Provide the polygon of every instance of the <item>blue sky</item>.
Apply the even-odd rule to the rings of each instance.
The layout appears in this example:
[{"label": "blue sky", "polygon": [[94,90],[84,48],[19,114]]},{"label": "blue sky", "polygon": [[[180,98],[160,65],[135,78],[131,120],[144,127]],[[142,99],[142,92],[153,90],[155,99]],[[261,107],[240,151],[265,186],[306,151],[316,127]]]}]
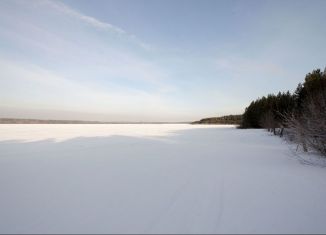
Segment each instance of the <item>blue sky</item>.
[{"label": "blue sky", "polygon": [[293,91],[298,83],[303,81],[305,74],[316,68],[324,68],[326,64],[326,1],[225,1],[119,0],[115,1],[105,0],[88,1],[84,0],[49,1],[31,0],[27,1],[1,0],[0,5],[0,109],[2,117],[92,120],[111,121],[190,121],[205,117],[242,113],[251,100],[266,94],[289,90]]}]

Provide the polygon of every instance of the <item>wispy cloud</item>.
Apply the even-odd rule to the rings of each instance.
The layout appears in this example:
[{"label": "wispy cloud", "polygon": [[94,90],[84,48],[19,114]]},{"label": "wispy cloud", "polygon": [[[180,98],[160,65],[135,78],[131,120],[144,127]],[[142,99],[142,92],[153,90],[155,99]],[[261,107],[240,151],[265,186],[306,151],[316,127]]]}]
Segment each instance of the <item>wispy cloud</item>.
[{"label": "wispy cloud", "polygon": [[124,30],[118,27],[108,23],[104,22],[101,21],[93,17],[85,15],[81,13],[76,10],[71,8],[63,3],[59,1],[58,1],[45,0],[40,2],[40,4],[46,4],[51,7],[63,13],[86,23],[98,29],[104,30],[108,30],[113,31],[120,34],[127,34]]},{"label": "wispy cloud", "polygon": [[[32,1],[33,5],[31,8],[28,2],[17,1],[16,8],[23,10],[24,14],[14,16],[12,9],[8,8],[8,12],[0,9],[1,17],[7,17],[7,24],[2,31],[2,35],[6,35],[8,41],[14,45],[23,45],[23,50],[17,55],[20,57],[27,55],[24,62],[34,63],[41,67],[56,67],[60,74],[67,75],[68,79],[78,80],[89,79],[91,77],[94,84],[100,84],[109,87],[116,83],[126,87],[130,86],[127,81],[132,81],[131,85],[141,90],[146,90],[151,89],[151,92],[165,92],[174,90],[174,87],[166,83],[168,76],[166,71],[153,61],[149,60],[146,56],[149,52],[146,50],[138,50],[133,47],[136,39],[133,35],[127,33],[121,29],[83,14],[58,1],[46,0],[48,1]],[[121,40],[121,37],[115,38],[110,32],[121,35],[132,40]],[[108,31],[99,37],[95,31],[98,29]],[[77,27],[73,27],[85,23],[92,26],[91,28]],[[58,17],[57,12],[63,13],[62,17]],[[140,43],[141,47],[147,47],[147,45]],[[69,20],[70,16],[75,20]],[[71,35],[72,26],[74,31]],[[46,12],[46,15],[39,12]]]},{"label": "wispy cloud", "polygon": [[154,47],[147,43],[143,42],[134,35],[127,32],[121,28],[117,26],[111,24],[107,22],[104,22],[91,16],[86,15],[82,13],[75,9],[74,9],[59,1],[47,0],[43,0],[45,1],[40,1],[39,4],[44,4],[58,11],[67,16],[74,18],[95,28],[99,30],[105,30],[127,37],[128,39],[144,49],[148,50],[153,49],[153,48]]}]

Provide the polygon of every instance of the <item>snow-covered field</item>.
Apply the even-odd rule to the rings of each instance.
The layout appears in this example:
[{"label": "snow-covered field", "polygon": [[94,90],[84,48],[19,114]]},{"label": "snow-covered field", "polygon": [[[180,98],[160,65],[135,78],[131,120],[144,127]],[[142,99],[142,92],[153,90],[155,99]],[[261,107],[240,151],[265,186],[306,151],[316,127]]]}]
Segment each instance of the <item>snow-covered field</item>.
[{"label": "snow-covered field", "polygon": [[0,125],[0,233],[326,233],[326,168],[301,164],[281,139],[273,136],[262,130],[241,130],[225,126],[197,126],[183,124],[167,125],[46,125]]}]

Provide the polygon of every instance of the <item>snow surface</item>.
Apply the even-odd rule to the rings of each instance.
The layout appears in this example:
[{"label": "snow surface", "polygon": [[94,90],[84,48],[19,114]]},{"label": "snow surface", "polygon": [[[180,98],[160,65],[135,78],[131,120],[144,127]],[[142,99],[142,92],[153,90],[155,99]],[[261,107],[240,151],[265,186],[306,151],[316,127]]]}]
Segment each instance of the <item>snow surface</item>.
[{"label": "snow surface", "polygon": [[50,124],[14,125],[0,125],[0,233],[326,233],[326,168],[301,164],[293,155],[289,147],[279,138],[271,136],[263,130],[241,130],[226,126],[209,126],[180,124],[158,125],[117,124],[113,125],[60,125]]}]

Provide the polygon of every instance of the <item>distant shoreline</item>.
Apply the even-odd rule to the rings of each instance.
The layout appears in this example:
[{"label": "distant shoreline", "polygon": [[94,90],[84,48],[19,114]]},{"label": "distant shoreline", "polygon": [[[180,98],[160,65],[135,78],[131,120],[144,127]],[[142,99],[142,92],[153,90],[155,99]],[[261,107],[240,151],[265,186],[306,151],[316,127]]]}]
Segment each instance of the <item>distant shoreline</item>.
[{"label": "distant shoreline", "polygon": [[189,124],[192,122],[109,122],[91,121],[71,120],[50,120],[38,119],[29,119],[9,118],[0,118],[0,124]]},{"label": "distant shoreline", "polygon": [[205,118],[198,121],[193,122],[190,124],[197,124],[214,125],[240,125],[242,122],[242,115],[240,114],[236,114],[238,115],[228,115],[219,117],[215,117]]}]

